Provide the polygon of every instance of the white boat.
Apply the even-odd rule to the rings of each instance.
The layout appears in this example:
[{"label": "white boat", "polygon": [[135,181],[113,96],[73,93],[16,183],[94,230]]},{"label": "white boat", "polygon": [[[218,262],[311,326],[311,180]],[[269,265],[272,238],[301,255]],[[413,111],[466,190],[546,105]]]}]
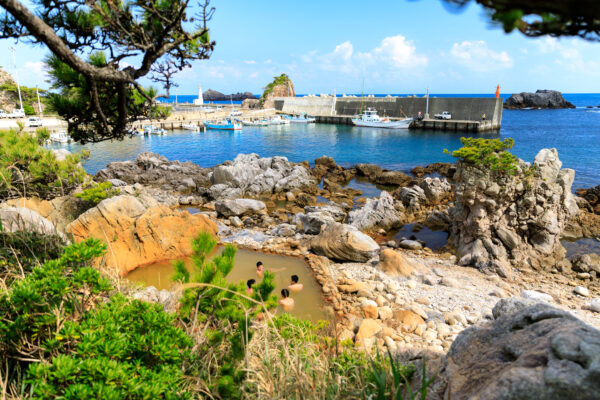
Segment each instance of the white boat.
[{"label": "white boat", "polygon": [[410,125],[413,120],[412,118],[406,118],[401,120],[393,121],[387,118],[383,118],[379,117],[376,110],[369,108],[363,112],[363,114],[357,116],[351,119],[355,126],[366,127],[380,128],[393,129],[408,129]]},{"label": "white boat", "polygon": [[192,123],[188,123],[190,124],[186,124],[182,125],[182,128],[186,130],[195,131],[193,132],[198,132],[200,131],[200,127],[199,126]]},{"label": "white boat", "polygon": [[297,116],[286,116],[285,118],[291,123],[313,123],[317,120],[315,118],[311,116],[307,116],[307,115],[308,114],[304,113]]},{"label": "white boat", "polygon": [[242,130],[242,123],[228,119],[218,121],[208,121],[204,123],[205,127],[209,129],[220,130]]},{"label": "white boat", "polygon": [[73,140],[72,139],[68,134],[66,131],[59,131],[61,132],[57,132],[50,134],[49,140],[52,142],[59,143],[69,143]]},{"label": "white boat", "polygon": [[269,121],[264,119],[259,119],[261,120],[235,120],[238,122],[242,123],[242,125],[247,126],[266,126],[270,125]]},{"label": "white boat", "polygon": [[282,116],[277,115],[271,118],[272,119],[267,120],[269,126],[270,125],[282,125],[291,123],[286,119],[280,117]]},{"label": "white boat", "polygon": [[165,129],[158,128],[152,125],[146,125],[148,126],[144,126],[144,135],[146,135],[146,136],[150,134],[157,135],[166,135],[166,133],[167,133]]},{"label": "white boat", "polygon": [[235,117],[242,116],[242,111],[235,109],[228,115],[231,117]]}]

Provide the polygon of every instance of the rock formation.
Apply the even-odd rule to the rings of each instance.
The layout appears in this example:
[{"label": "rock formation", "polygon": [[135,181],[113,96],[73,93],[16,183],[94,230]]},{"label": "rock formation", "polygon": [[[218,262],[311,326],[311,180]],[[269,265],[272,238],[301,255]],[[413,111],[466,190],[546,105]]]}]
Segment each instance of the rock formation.
[{"label": "rock formation", "polygon": [[600,214],[600,184],[598,186],[586,189],[580,189],[576,190],[576,194],[586,200],[589,204],[592,211],[597,214]]},{"label": "rock formation", "polygon": [[38,213],[27,208],[17,207],[7,207],[3,208],[0,208],[0,224],[3,231],[12,232],[35,232],[42,235],[54,235],[64,237],[49,220],[43,217]]},{"label": "rock formation", "polygon": [[52,223],[60,233],[66,233],[66,226],[77,216],[81,213],[81,203],[78,199],[71,196],[56,197],[50,201],[37,198],[21,198],[8,200],[0,204],[0,209],[13,207],[24,208],[31,210],[35,212]]},{"label": "rock formation", "polygon": [[[8,112],[13,111],[18,101],[18,99],[12,91],[0,90],[0,109],[4,110]],[[15,81],[9,73],[0,68],[0,85],[16,85]]]},{"label": "rock formation", "polygon": [[460,264],[475,266],[482,269],[490,269],[505,277],[510,275],[510,264],[520,268],[549,269],[564,258],[565,252],[559,241],[567,220],[579,211],[571,191],[571,187],[574,177],[574,171],[570,169],[561,169],[562,164],[555,149],[543,149],[536,156],[532,167],[520,160],[519,172],[514,176],[467,164],[459,161],[457,165],[455,192],[456,202],[450,213],[452,217],[451,238],[456,246]]},{"label": "rock formation", "polygon": [[596,399],[600,390],[600,331],[585,324],[567,312],[542,303],[530,305],[532,303],[507,302],[505,298],[494,310],[495,321],[465,330],[459,334],[453,343],[444,362],[438,379],[431,393],[431,398],[474,399],[498,400],[503,399],[576,399],[589,400]]},{"label": "rock formation", "polygon": [[274,108],[274,97],[296,97],[295,93],[294,86],[292,82],[286,74],[282,74],[279,76],[274,78],[273,82],[269,83],[265,88],[263,95],[261,96],[259,104],[266,109],[270,108]]},{"label": "rock formation", "polygon": [[308,169],[301,165],[289,162],[286,157],[277,157],[261,158],[256,154],[240,154],[231,162],[227,162],[215,168],[210,177],[213,186],[208,190],[213,198],[250,196],[269,195],[280,192],[295,191],[316,184]]},{"label": "rock formation", "polygon": [[227,217],[242,216],[264,212],[266,211],[266,206],[264,202],[258,200],[248,199],[234,199],[232,200],[220,200],[215,202],[215,209],[219,215]]},{"label": "rock formation", "polygon": [[242,101],[248,99],[256,99],[255,95],[249,92],[238,93],[227,95],[217,91],[210,89],[206,90],[208,91],[203,92],[203,101],[231,101],[229,100],[237,101]]},{"label": "rock formation", "polygon": [[518,94],[514,94],[505,101],[504,108],[509,109],[538,108],[545,109],[576,108],[573,104],[565,100],[559,91],[549,90],[538,90],[534,93],[528,92],[523,92]]},{"label": "rock formation", "polygon": [[365,205],[359,209],[350,212],[348,216],[348,223],[362,231],[371,230],[375,228],[390,229],[400,225],[400,220],[394,207],[394,200],[390,194],[386,191],[382,191],[379,198],[371,198],[367,199]]},{"label": "rock formation", "polygon": [[191,241],[201,230],[216,235],[218,228],[207,216],[199,214],[191,215],[185,211],[174,210],[164,205],[158,205],[153,199],[146,196],[135,197],[128,195],[121,195],[102,201],[95,207],[82,214],[66,228],[71,233],[75,241],[79,242],[91,237],[99,239],[107,244],[107,252],[103,260],[105,267],[123,275],[139,266],[159,261],[183,257],[192,253]]},{"label": "rock formation", "polygon": [[350,225],[333,222],[325,226],[318,235],[311,240],[311,248],[316,254],[324,256],[334,260],[346,261],[365,262],[372,258],[380,248],[375,241],[367,235]]}]

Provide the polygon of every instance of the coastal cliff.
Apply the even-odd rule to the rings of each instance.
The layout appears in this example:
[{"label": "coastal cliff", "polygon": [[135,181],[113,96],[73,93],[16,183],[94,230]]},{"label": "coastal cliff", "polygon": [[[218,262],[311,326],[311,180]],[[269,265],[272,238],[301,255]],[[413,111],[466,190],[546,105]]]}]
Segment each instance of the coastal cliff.
[{"label": "coastal cliff", "polygon": [[504,106],[505,109],[526,109],[530,108],[539,109],[553,109],[576,108],[573,104],[564,99],[562,95],[559,91],[551,90],[538,90],[534,93],[528,92],[522,92],[518,94],[514,94],[505,101]]},{"label": "coastal cliff", "polygon": [[274,99],[276,97],[295,97],[295,93],[294,86],[289,76],[285,74],[281,74],[280,76],[273,78],[275,79],[264,88],[264,92],[259,101],[259,107],[266,108],[275,108]]}]

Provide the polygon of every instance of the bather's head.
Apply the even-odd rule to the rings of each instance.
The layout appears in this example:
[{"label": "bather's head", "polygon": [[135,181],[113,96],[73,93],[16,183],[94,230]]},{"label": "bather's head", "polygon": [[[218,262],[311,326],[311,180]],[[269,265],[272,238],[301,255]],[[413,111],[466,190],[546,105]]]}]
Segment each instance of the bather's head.
[{"label": "bather's head", "polygon": [[300,278],[296,275],[292,275],[291,277],[291,281],[293,285],[294,284],[298,283],[299,279]]},{"label": "bather's head", "polygon": [[249,279],[247,282],[247,287],[248,289],[252,288],[253,284],[254,285],[256,281],[255,279]]},{"label": "bather's head", "polygon": [[287,289],[283,289],[282,288],[281,293],[282,298],[288,298],[289,296],[289,290]]}]

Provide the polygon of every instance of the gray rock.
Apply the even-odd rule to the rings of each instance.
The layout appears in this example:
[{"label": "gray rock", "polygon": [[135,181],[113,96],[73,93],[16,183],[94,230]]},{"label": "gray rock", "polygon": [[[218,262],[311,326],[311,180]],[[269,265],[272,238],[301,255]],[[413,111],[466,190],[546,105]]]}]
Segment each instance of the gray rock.
[{"label": "gray rock", "polygon": [[590,303],[590,309],[595,312],[600,313],[600,298],[594,298]]},{"label": "gray rock", "polygon": [[574,293],[584,297],[588,297],[589,295],[589,291],[586,287],[580,286],[576,286],[573,291]]},{"label": "gray rock", "polygon": [[428,204],[436,204],[445,199],[451,197],[451,186],[449,182],[445,179],[426,177],[421,182],[419,185],[423,191],[427,200]]},{"label": "gray rock", "polygon": [[457,288],[461,287],[461,285],[456,279],[449,277],[443,277],[441,281],[440,280],[440,284],[444,286],[453,288]]},{"label": "gray rock", "polygon": [[237,227],[239,227],[238,228],[243,226],[243,224],[241,220],[238,216],[234,216],[230,218],[230,222],[232,226]]},{"label": "gray rock", "polygon": [[107,181],[111,183],[113,187],[120,187],[127,186],[127,184],[125,181],[118,179],[107,179]]},{"label": "gray rock", "polygon": [[372,258],[377,254],[379,247],[374,240],[351,225],[336,223],[335,222],[325,226],[321,233],[312,239],[310,243],[311,250],[317,254],[322,255],[334,260],[362,262],[366,262]]},{"label": "gray rock", "polygon": [[415,250],[419,250],[423,248],[423,246],[418,241],[412,240],[403,240],[398,243],[399,248],[400,247],[406,249]]},{"label": "gray rock", "polygon": [[559,91],[551,90],[538,90],[534,93],[528,92],[523,92],[511,95],[504,103],[504,108],[511,109],[536,108],[546,109],[575,108],[573,104],[565,100]]},{"label": "gray rock", "polygon": [[285,223],[278,225],[270,231],[275,236],[286,237],[290,237],[295,236],[296,232],[296,227],[293,225]]},{"label": "gray rock", "polygon": [[577,257],[573,259],[572,264],[572,269],[577,272],[586,272],[595,271],[600,274],[600,254],[590,253],[589,254],[585,254]]},{"label": "gray rock", "polygon": [[405,206],[411,209],[417,209],[423,204],[427,203],[427,198],[424,191],[421,187],[417,186],[412,186],[408,187],[403,187],[400,191],[399,198],[403,204]]},{"label": "gray rock", "polygon": [[450,222],[450,217],[447,212],[435,210],[428,214],[424,222],[425,226],[432,230],[444,230],[449,228]]},{"label": "gray rock", "polygon": [[310,212],[306,214],[301,213],[297,214],[298,218],[302,225],[304,233],[311,234],[319,234],[323,226],[329,223],[335,222],[329,213],[323,212]]},{"label": "gray rock", "polygon": [[266,210],[266,206],[264,202],[258,200],[248,199],[234,199],[230,200],[219,200],[215,202],[215,209],[219,215],[227,217],[237,216],[241,216],[258,213]]},{"label": "gray rock", "polygon": [[342,222],[346,216],[346,212],[341,207],[334,204],[328,204],[321,206],[306,206],[304,209],[306,213],[317,212],[329,214],[332,219],[337,222]]},{"label": "gray rock", "polygon": [[375,178],[382,173],[382,168],[377,165],[373,164],[368,164],[360,163],[362,164],[357,164],[355,167],[357,171],[357,175],[362,176],[366,176],[371,178]]},{"label": "gray rock", "polygon": [[551,295],[544,293],[532,290],[526,290],[521,293],[521,297],[525,298],[523,299],[528,299],[539,302],[544,302],[548,303],[553,302],[554,299]]},{"label": "gray rock", "polygon": [[394,200],[390,194],[386,191],[382,191],[379,198],[368,198],[364,206],[359,209],[352,211],[348,214],[348,223],[354,226],[360,230],[370,230],[376,228],[389,229],[397,226],[401,223],[394,207]]},{"label": "gray rock", "polygon": [[509,298],[505,298],[498,301],[492,310],[492,314],[495,320],[503,315],[508,314],[513,314],[522,310],[537,303],[537,301],[531,299],[525,298],[518,298],[513,297]]},{"label": "gray rock", "polygon": [[48,219],[44,218],[36,212],[27,208],[17,207],[0,208],[0,224],[3,231],[10,232],[35,232],[42,235],[48,235],[59,236],[64,240],[66,239],[63,234],[58,231],[54,225]]},{"label": "gray rock", "polygon": [[588,400],[597,399],[600,391],[600,332],[566,312],[539,302],[513,313],[502,314],[492,322],[474,326],[461,332],[453,342],[434,385],[428,394],[435,398],[503,400],[516,399],[575,399]]}]

